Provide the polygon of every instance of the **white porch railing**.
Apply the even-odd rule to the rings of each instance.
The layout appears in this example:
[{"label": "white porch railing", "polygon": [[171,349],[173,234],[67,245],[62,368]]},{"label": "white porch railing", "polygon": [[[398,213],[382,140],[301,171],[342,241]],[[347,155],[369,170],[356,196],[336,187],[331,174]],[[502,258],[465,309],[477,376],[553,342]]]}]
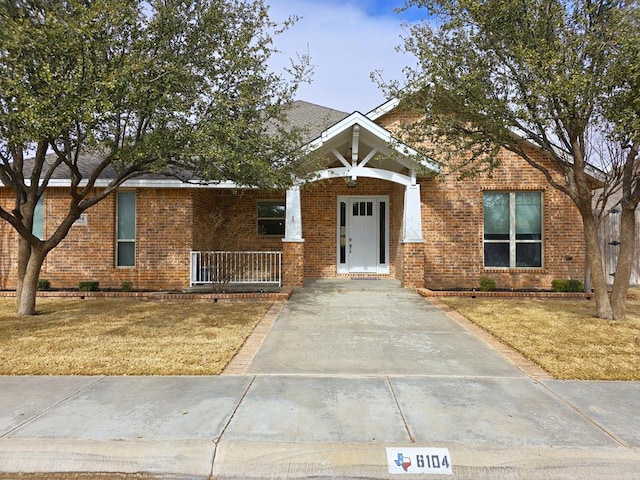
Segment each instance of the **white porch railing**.
[{"label": "white porch railing", "polygon": [[190,264],[190,286],[209,284],[263,284],[282,285],[282,252],[276,251],[229,252],[219,251],[192,251]]}]

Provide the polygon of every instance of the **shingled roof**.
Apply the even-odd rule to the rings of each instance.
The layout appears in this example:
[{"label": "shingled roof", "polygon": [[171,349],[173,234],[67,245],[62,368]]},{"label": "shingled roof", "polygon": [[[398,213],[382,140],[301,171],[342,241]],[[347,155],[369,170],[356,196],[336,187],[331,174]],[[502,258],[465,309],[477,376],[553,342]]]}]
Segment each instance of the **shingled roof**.
[{"label": "shingled roof", "polygon": [[295,101],[287,112],[287,118],[290,124],[308,129],[307,130],[304,140],[308,142],[316,138],[325,130],[329,127],[337,123],[351,114],[304,101]]},{"label": "shingled roof", "polygon": [[[294,126],[300,127],[305,130],[303,141],[307,143],[318,137],[325,129],[349,116],[348,113],[304,101],[294,101],[286,114],[288,122]],[[79,167],[83,178],[88,178],[102,160],[102,156],[98,153],[85,153],[79,161]],[[61,166],[54,173],[51,178],[50,186],[62,185],[68,182],[70,177],[68,169]],[[137,180],[147,181],[165,181],[172,177],[174,182],[179,183],[180,181],[175,179],[175,175],[166,175],[158,173],[150,173],[136,176]],[[103,184],[114,178],[116,174],[111,164],[101,173],[99,184]],[[27,158],[24,170],[25,176],[29,176],[32,166]],[[55,155],[48,155],[46,161],[50,165],[55,162]]]}]

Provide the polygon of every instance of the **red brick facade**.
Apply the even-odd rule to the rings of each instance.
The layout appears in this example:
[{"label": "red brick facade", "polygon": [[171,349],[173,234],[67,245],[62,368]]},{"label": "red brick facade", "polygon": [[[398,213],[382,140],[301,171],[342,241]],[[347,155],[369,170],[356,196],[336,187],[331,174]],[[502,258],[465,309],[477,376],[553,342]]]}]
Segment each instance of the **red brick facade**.
[{"label": "red brick facade", "polygon": [[[458,181],[449,177],[443,181],[434,179],[421,181],[422,212],[425,260],[424,277],[425,286],[432,289],[469,288],[478,287],[480,277],[489,277],[496,281],[498,288],[536,288],[549,289],[554,278],[577,279],[582,280],[584,275],[585,254],[581,220],[576,208],[566,196],[550,186],[542,174],[514,155],[504,154],[501,166],[494,174],[492,179],[478,178],[472,181]],[[483,262],[483,195],[485,191],[541,191],[543,199],[543,267],[531,269],[514,268],[510,269],[485,268]]]},{"label": "red brick facade", "polygon": [[[407,287],[427,287],[432,289],[477,288],[480,276],[495,279],[499,288],[549,288],[554,278],[583,279],[585,254],[580,216],[570,200],[548,185],[544,175],[515,155],[503,153],[501,165],[491,177],[460,181],[447,176],[442,178],[420,177],[423,243],[402,243],[405,186],[380,179],[358,178],[355,188],[349,188],[345,180],[341,178],[306,184],[301,189],[302,235],[304,242],[283,242],[281,236],[259,236],[257,228],[257,201],[262,200],[284,200],[286,194],[251,190],[212,188],[136,188],[136,263],[134,267],[120,268],[115,266],[116,236],[116,206],[113,194],[87,211],[87,224],[74,226],[65,240],[49,254],[42,269],[41,278],[48,279],[54,288],[76,287],[80,281],[95,280],[104,288],[119,288],[122,282],[131,282],[136,289],[179,290],[189,286],[189,251],[214,249],[283,251],[283,275],[285,284],[297,286],[306,278],[339,277],[337,245],[338,217],[338,198],[352,196],[376,196],[388,199],[388,277],[397,278]],[[543,199],[543,268],[486,269],[483,262],[483,193],[491,191],[541,191]],[[15,289],[17,236],[7,222],[0,222],[0,289]],[[50,188],[45,195],[45,235],[49,235],[63,216],[67,203],[63,188]],[[224,237],[210,227],[216,215],[221,215],[231,228],[244,228],[243,233]],[[12,200],[9,189],[0,188],[0,205],[11,211]],[[395,113],[382,118],[379,123],[390,126],[402,116]]]},{"label": "red brick facade", "polygon": [[304,242],[298,241],[297,242],[285,241],[282,245],[283,256],[282,263],[283,276],[282,281],[284,285],[295,287],[303,286],[304,280],[304,276],[305,246]]}]

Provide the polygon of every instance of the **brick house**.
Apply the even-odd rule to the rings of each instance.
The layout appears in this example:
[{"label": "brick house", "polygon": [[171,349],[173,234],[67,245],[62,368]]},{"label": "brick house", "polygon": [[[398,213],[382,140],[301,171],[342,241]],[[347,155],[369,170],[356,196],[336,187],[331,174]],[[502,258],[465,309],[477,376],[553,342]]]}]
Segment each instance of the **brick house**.
[{"label": "brick house", "polygon": [[[367,276],[398,278],[404,286],[441,289],[478,287],[479,277],[492,277],[500,288],[549,288],[554,278],[583,279],[585,254],[580,216],[570,200],[549,185],[544,175],[510,152],[502,152],[501,165],[492,177],[461,181],[437,175],[440,166],[395,139],[391,132],[404,115],[394,99],[367,113],[345,113],[304,102],[295,102],[291,119],[310,127],[307,149],[313,177],[285,192],[267,192],[224,183],[204,187],[157,175],[142,177],[126,182],[120,190],[92,208],[75,224],[67,238],[47,256],[40,275],[57,288],[76,287],[81,280],[98,280],[101,287],[118,288],[122,282],[131,282],[136,289],[181,290],[194,283],[191,253],[212,249],[208,242],[212,211],[220,212],[226,219],[243,220],[252,228],[229,249],[282,252],[282,284],[300,286],[304,279]],[[45,236],[64,214],[67,178],[54,178],[45,194],[33,229]],[[4,221],[0,225],[0,289],[15,289],[17,235]],[[0,205],[11,208],[12,192],[0,186]]]}]

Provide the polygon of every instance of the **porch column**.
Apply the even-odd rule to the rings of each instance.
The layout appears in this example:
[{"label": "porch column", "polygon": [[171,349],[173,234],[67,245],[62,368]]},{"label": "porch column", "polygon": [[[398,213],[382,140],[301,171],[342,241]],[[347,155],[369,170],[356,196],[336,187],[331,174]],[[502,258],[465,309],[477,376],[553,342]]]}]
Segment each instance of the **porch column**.
[{"label": "porch column", "polygon": [[286,196],[285,236],[283,240],[282,277],[283,285],[293,287],[303,286],[304,276],[304,240],[302,237],[302,224],[301,211],[300,190],[299,186],[294,186],[287,190]]},{"label": "porch column", "polygon": [[302,234],[301,204],[300,197],[300,190],[299,186],[294,186],[286,191],[286,207],[285,230],[285,236],[284,241],[289,242],[298,242],[303,241]]},{"label": "porch column", "polygon": [[404,204],[403,233],[402,244],[399,253],[400,253],[402,262],[400,270],[400,277],[401,283],[404,288],[420,288],[424,287],[424,271],[425,267],[424,250],[424,241],[422,233],[422,223],[420,193],[420,184],[406,185],[405,191]]},{"label": "porch column", "polygon": [[403,232],[403,237],[402,241],[405,243],[423,243],[421,211],[420,190],[420,184],[415,184],[405,186],[404,205]]}]

